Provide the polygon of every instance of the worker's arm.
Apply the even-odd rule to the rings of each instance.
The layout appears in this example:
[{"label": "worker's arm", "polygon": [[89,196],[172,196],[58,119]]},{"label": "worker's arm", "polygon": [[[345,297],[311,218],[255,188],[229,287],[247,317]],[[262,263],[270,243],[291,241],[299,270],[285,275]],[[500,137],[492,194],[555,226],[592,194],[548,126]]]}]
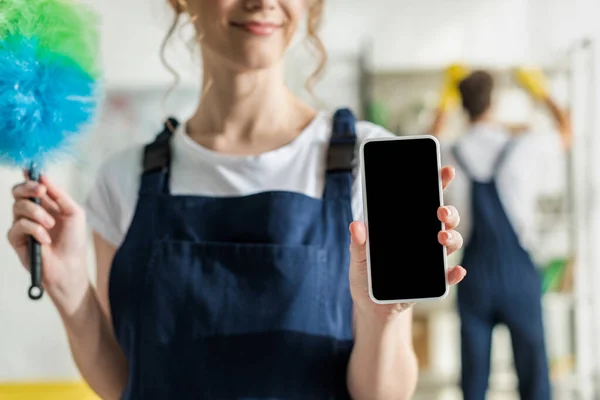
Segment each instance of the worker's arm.
[{"label": "worker's arm", "polygon": [[95,233],[94,238],[97,262],[98,280],[98,291],[89,285],[86,294],[79,308],[69,315],[63,315],[63,319],[66,329],[73,357],[80,372],[91,388],[104,400],[119,400],[128,380],[128,367],[126,359],[114,335],[108,312],[108,302],[106,286],[110,266],[116,250],[107,242]]},{"label": "worker's arm", "polygon": [[[366,228],[362,222],[355,222],[350,226],[351,236],[351,246],[350,285],[354,306],[354,347],[351,355],[347,373],[348,389],[354,400],[399,400],[410,399],[415,392],[418,378],[418,365],[412,342],[412,311],[411,304],[376,304],[369,297],[366,255]],[[455,229],[458,225],[460,218],[458,212],[453,206],[439,208],[437,218],[444,223],[448,234],[440,233],[439,242],[446,247],[449,255],[462,248],[462,236]],[[452,285],[461,281],[467,272],[461,267],[455,267],[448,273],[448,282]],[[454,176],[454,169],[445,166],[442,170],[443,188],[447,187]],[[410,273],[406,273],[404,279],[410,279]]]},{"label": "worker's arm", "polygon": [[564,147],[569,148],[571,144],[573,132],[571,120],[567,111],[561,108],[558,104],[550,95],[547,86],[546,80],[541,70],[537,69],[530,69],[520,68],[515,71],[515,76],[517,80],[530,94],[534,99],[543,103],[549,110],[556,124],[558,131],[561,136]]},{"label": "worker's arm", "polygon": [[467,67],[459,64],[454,64],[449,66],[444,73],[443,83],[440,94],[439,103],[436,109],[433,122],[427,133],[436,137],[440,137],[443,133],[447,123],[449,112],[459,106],[460,102],[460,95],[458,87],[460,82],[468,73]]},{"label": "worker's arm", "polygon": [[448,116],[448,112],[442,107],[438,107],[435,112],[434,119],[431,127],[428,132],[428,134],[432,135],[439,138],[443,133],[447,123]]},{"label": "worker's arm", "polygon": [[563,145],[566,149],[570,148],[572,143],[573,131],[571,119],[569,113],[558,105],[548,94],[542,100],[548,109],[552,116],[554,120],[563,143]]}]

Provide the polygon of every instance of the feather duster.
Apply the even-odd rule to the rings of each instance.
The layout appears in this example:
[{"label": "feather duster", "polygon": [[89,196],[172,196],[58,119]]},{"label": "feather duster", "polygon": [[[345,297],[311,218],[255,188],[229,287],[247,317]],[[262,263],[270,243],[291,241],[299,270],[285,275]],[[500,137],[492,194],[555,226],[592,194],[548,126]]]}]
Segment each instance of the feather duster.
[{"label": "feather duster", "polygon": [[[99,51],[97,26],[98,22],[95,14],[82,3],[76,0],[0,0],[0,164],[27,169],[31,180],[38,180],[41,172],[49,163],[58,157],[71,151],[76,141],[94,120],[98,103],[100,72],[97,62]],[[29,249],[32,279],[29,295],[31,299],[40,299],[43,294],[41,272],[41,246],[31,237]],[[38,204],[40,199],[31,199]]]}]

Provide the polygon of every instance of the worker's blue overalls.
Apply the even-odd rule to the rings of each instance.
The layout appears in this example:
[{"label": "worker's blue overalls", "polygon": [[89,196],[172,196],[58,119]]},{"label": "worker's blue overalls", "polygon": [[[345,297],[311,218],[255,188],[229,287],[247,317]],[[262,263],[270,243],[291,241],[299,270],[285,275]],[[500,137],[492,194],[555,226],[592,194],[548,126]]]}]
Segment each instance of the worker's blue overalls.
[{"label": "worker's blue overalls", "polygon": [[150,400],[223,399],[304,399],[308,400],[347,399],[346,370],[353,344],[352,305],[348,279],[350,237],[348,227],[352,220],[351,195],[356,136],[354,116],[347,110],[341,110],[334,115],[334,130],[329,149],[324,193],[321,200],[295,192],[273,191],[237,197],[215,197],[172,195],[169,188],[171,125],[178,124],[174,119],[145,151],[144,168],[135,216],[123,244],[117,252],[110,277],[110,300],[115,332],[129,363],[129,381],[122,399]]},{"label": "worker's blue overalls", "polygon": [[496,324],[503,323],[508,327],[511,335],[516,370],[519,380],[519,393],[522,400],[549,400],[551,395],[541,307],[541,279],[528,253],[524,250],[500,200],[496,183],[497,174],[515,142],[511,140],[505,146],[496,162],[492,179],[488,182],[481,182],[474,179],[460,154],[460,147],[453,147],[453,154],[459,165],[472,182],[472,199],[473,227],[470,239],[464,250],[463,264],[469,274],[458,286],[458,305],[461,321],[462,388],[465,400],[483,400],[487,391],[490,368],[492,330]]}]

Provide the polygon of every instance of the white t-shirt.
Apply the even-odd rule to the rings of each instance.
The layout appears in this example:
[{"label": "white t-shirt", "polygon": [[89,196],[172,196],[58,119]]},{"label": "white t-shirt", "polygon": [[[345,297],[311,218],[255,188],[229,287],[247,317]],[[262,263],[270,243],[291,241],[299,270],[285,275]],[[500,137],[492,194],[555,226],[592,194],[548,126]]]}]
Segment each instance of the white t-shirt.
[{"label": "white t-shirt", "polygon": [[[200,145],[188,136],[182,126],[176,131],[172,140],[172,161],[170,183],[171,193],[179,195],[226,196],[242,196],[265,191],[293,191],[317,198],[322,198],[325,183],[326,161],[332,125],[330,116],[320,112],[297,138],[290,143],[278,149],[253,156],[227,155],[210,150]],[[86,210],[90,227],[115,246],[119,246],[129,228],[137,201],[142,169],[143,146],[136,146],[115,153],[100,167],[96,182],[86,202]],[[393,135],[381,127],[367,122],[358,122],[356,127],[358,139],[357,145],[366,138]],[[356,170],[352,198],[352,207],[355,220],[362,220],[362,195],[359,175]]]},{"label": "white t-shirt", "polygon": [[[530,132],[519,137],[502,164],[497,174],[497,185],[499,196],[508,217],[524,248],[532,251],[538,239],[537,218],[538,200],[542,194],[556,192],[559,187],[561,164],[564,156],[559,135],[554,132]],[[467,242],[470,236],[472,227],[471,182],[452,154],[452,147],[457,143],[459,153],[471,174],[479,181],[489,181],[492,177],[497,157],[511,138],[510,133],[491,125],[480,124],[475,126],[455,143],[441,141],[442,163],[456,167],[456,177],[445,193],[446,203],[456,206],[461,216],[461,222],[458,230]]]}]

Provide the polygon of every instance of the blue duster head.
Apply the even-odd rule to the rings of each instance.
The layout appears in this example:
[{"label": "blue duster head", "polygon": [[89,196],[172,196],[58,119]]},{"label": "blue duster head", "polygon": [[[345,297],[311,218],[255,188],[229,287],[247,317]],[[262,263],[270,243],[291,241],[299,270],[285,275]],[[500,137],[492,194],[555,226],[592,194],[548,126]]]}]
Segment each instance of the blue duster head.
[{"label": "blue duster head", "polygon": [[40,170],[45,167],[48,162],[69,151],[80,136],[94,120],[98,104],[99,86],[99,70],[95,63],[98,54],[97,21],[93,13],[83,5],[72,0],[0,0],[0,163],[23,168]]}]

